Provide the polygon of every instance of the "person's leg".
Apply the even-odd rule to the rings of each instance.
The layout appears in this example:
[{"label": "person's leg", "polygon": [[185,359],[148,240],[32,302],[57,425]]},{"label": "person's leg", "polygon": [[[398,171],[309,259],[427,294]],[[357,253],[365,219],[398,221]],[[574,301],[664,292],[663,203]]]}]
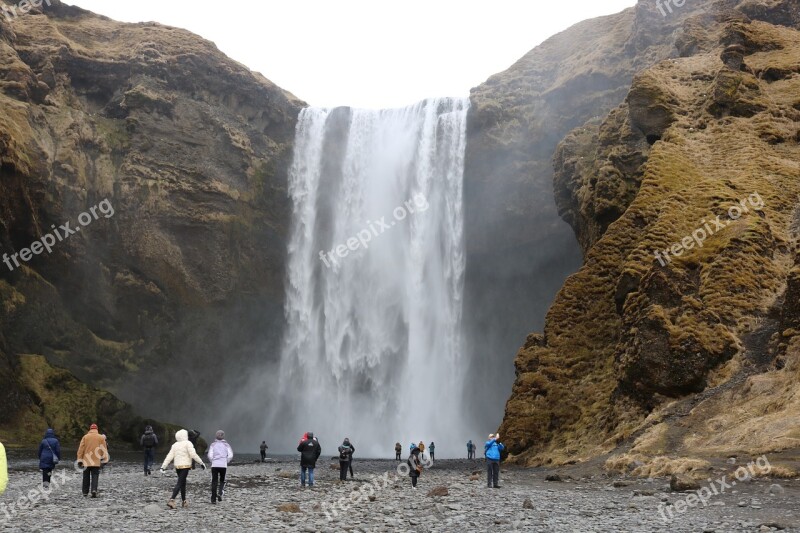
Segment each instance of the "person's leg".
[{"label": "person's leg", "polygon": [[224,494],[224,490],[226,482],[227,468],[220,468],[220,480],[218,498],[221,502]]},{"label": "person's leg", "polygon": [[93,497],[98,491],[99,477],[100,471],[100,467],[91,467],[91,490]]},{"label": "person's leg", "polygon": [[175,500],[180,491],[181,485],[181,473],[185,471],[184,469],[180,469],[182,470],[177,470],[177,478],[175,486],[172,493],[171,500]]},{"label": "person's leg", "polygon": [[340,481],[345,481],[346,477],[347,469],[347,463],[343,461],[340,461]]},{"label": "person's leg", "polygon": [[306,483],[306,473],[307,467],[303,466],[301,466],[301,472],[300,476],[301,486],[305,487]]},{"label": "person's leg", "polygon": [[487,460],[486,464],[487,468],[487,485],[490,489],[492,486],[492,476],[493,478],[492,469],[492,461]]},{"label": "person's leg", "polygon": [[42,472],[42,478],[43,484],[45,487],[49,486],[50,480],[51,482],[51,477],[52,469],[43,469]]},{"label": "person's leg", "polygon": [[182,472],[180,492],[182,501],[186,503],[186,493],[187,481],[190,469],[184,469],[180,472]]},{"label": "person's leg", "polygon": [[84,496],[88,495],[90,487],[90,471],[88,467],[85,467],[83,473],[82,488],[82,492]]},{"label": "person's leg", "polygon": [[412,487],[416,487],[417,485],[418,476],[411,476],[412,483]]},{"label": "person's leg", "polygon": [[349,471],[351,479],[353,478],[354,474],[353,475],[352,459],[350,459],[349,463],[348,461]]},{"label": "person's leg", "polygon": [[492,461],[492,483],[494,487],[498,487],[499,475],[499,470],[500,468],[499,461]]},{"label": "person's leg", "polygon": [[316,470],[312,467],[309,467],[309,486],[313,486],[314,484],[314,470]]},{"label": "person's leg", "polygon": [[216,503],[217,499],[217,494],[219,474],[220,469],[216,467],[212,467],[212,472],[211,495],[211,499],[212,503]]}]

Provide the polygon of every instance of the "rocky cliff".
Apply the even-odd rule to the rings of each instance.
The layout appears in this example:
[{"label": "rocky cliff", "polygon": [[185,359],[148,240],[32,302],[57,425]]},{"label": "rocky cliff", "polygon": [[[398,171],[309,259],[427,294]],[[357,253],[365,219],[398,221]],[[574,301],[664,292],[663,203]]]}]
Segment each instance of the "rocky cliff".
[{"label": "rocky cliff", "polygon": [[[195,408],[221,387],[235,387],[252,357],[271,359],[282,317],[284,241],[289,217],[285,176],[297,113],[302,103],[261,76],[224,56],[214,45],[186,31],[153,23],[122,24],[55,1],[12,19],[0,18],[0,251],[18,258],[0,266],[0,404],[0,439],[21,442],[36,439],[45,424],[54,425],[63,436],[79,435],[90,421],[116,425],[112,434],[129,437],[117,421],[130,407],[92,386],[116,393],[150,416],[169,416],[177,421],[201,422],[203,414]],[[75,233],[36,255],[25,251],[68,222]],[[103,211],[86,225],[79,218],[107,200]],[[73,406],[68,416],[53,414],[59,404]]]},{"label": "rocky cliff", "polygon": [[560,38],[582,43],[575,50],[600,50],[606,41],[632,46],[632,82],[623,99],[569,133],[556,150],[554,190],[559,212],[574,229],[584,253],[584,266],[567,280],[548,313],[543,334],[531,334],[516,358],[516,379],[501,431],[514,459],[530,464],[563,463],[617,451],[608,465],[652,475],[656,463],[664,470],[664,456],[712,456],[775,452],[795,447],[800,433],[800,410],[795,393],[800,361],[797,308],[800,148],[800,11],[797,2],[776,0],[695,1],[663,17],[649,1],[619,16],[590,23],[601,27],[596,34],[574,28]]},{"label": "rocky cliff", "polygon": [[[615,15],[585,21],[545,41],[509,68],[472,91],[464,182],[467,261],[465,312],[468,348],[473,354],[475,380],[469,387],[472,413],[480,413],[480,422],[493,424],[503,413],[487,411],[487,406],[502,405],[514,380],[512,356],[531,328],[543,328],[543,318],[564,280],[581,266],[581,249],[570,227],[576,216],[560,198],[566,194],[561,186],[554,189],[552,157],[559,142],[573,129],[610,112],[624,100],[636,72],[676,54],[675,33],[698,7],[688,5],[668,18],[643,5]],[[613,213],[601,213],[600,224]],[[584,235],[577,231],[580,242]]]}]

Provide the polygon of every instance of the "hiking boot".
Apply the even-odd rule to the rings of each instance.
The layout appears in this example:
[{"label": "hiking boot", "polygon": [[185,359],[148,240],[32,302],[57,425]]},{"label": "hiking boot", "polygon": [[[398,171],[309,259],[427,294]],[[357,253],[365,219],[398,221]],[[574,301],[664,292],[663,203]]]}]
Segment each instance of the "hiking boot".
[{"label": "hiking boot", "polygon": [[91,493],[91,497],[93,498],[97,498],[97,493],[98,492],[94,491]]},{"label": "hiking boot", "polygon": [[186,509],[187,508],[189,507],[188,501],[184,500],[182,503],[182,508]]},{"label": "hiking boot", "polygon": [[43,482],[43,489],[47,490],[48,488],[49,490],[50,483],[48,482]]},{"label": "hiking boot", "polygon": [[167,503],[167,507],[174,510],[174,509],[178,508],[174,499],[170,499]]}]

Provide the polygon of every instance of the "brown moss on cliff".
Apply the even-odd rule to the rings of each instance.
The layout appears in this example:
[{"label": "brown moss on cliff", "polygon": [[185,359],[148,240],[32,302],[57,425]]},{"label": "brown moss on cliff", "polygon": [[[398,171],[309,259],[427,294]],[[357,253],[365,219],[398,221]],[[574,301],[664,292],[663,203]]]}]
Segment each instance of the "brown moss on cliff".
[{"label": "brown moss on cliff", "polygon": [[[800,117],[786,85],[751,75],[752,66],[794,72],[800,61],[800,32],[776,24],[733,17],[725,9],[709,32],[721,36],[717,48],[657,64],[636,78],[626,103],[601,123],[590,124],[567,139],[556,158],[558,195],[587,252],[584,267],[565,283],[547,317],[543,340],[525,346],[517,357],[517,379],[501,430],[513,456],[527,463],[562,462],[608,452],[651,427],[653,419],[662,416],[666,438],[644,439],[659,444],[647,449],[653,456],[667,451],[687,454],[770,447],[765,440],[740,430],[719,438],[699,415],[688,415],[675,405],[702,406],[705,417],[733,420],[744,425],[759,418],[745,414],[749,389],[760,380],[789,383],[797,369],[777,368],[777,319],[797,248],[796,209],[798,204],[800,147],[796,139]],[[743,31],[749,36],[747,54],[738,72],[723,64],[729,44],[724,36]],[[771,403],[779,402],[782,417],[794,419],[798,413],[777,389]],[[611,221],[603,218],[610,200],[619,216]],[[790,426],[782,443],[797,429]],[[759,378],[764,371],[776,376]]]},{"label": "brown moss on cliff", "polygon": [[[184,30],[153,23],[121,24],[54,0],[53,5],[21,16],[11,24],[0,17],[0,243],[11,256],[68,220],[74,227],[77,215],[107,198],[114,205],[114,217],[99,219],[55,247],[52,254],[38,255],[23,269],[0,268],[0,281],[24,298],[0,313],[0,349],[9,357],[9,377],[19,367],[18,354],[39,354],[94,386],[107,388],[147,412],[177,419],[198,418],[186,396],[205,394],[236,380],[257,346],[274,347],[280,335],[286,224],[289,218],[286,178],[297,113],[304,103],[220,52],[215,45]],[[197,368],[180,387],[174,387],[173,368]],[[209,365],[225,354],[226,366]]]}]

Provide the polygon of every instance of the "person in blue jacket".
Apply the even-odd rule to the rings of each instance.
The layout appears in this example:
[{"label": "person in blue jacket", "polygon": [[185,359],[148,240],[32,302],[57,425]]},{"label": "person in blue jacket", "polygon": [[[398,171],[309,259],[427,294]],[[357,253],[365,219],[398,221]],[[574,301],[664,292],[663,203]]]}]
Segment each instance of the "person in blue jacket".
[{"label": "person in blue jacket", "polygon": [[489,439],[485,444],[485,456],[487,463],[487,472],[488,488],[500,488],[499,483],[499,477],[501,453],[504,449],[504,445],[499,442],[499,433],[497,434],[489,434]]},{"label": "person in blue jacket", "polygon": [[43,439],[40,444],[38,452],[39,461],[40,461],[39,467],[42,472],[43,487],[46,489],[49,488],[52,472],[60,461],[61,453],[60,444],[53,429],[47,429]]}]

